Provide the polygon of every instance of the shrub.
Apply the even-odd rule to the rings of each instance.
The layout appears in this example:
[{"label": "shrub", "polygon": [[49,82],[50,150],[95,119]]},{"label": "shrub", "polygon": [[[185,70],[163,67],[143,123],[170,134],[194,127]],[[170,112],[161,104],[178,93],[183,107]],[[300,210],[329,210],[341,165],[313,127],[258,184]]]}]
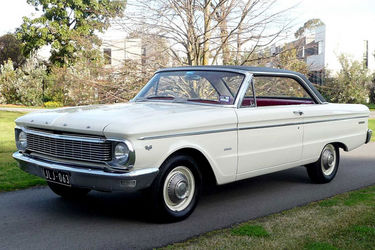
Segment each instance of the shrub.
[{"label": "shrub", "polygon": [[341,65],[341,70],[337,73],[336,77],[327,79],[325,85],[319,88],[322,93],[328,100],[332,102],[345,103],[367,103],[369,99],[369,90],[371,83],[371,78],[367,69],[364,68],[362,63],[358,61],[352,60],[346,56],[342,54],[338,58]]},{"label": "shrub", "polygon": [[11,60],[9,60],[0,66],[0,103],[11,104],[16,104],[19,100],[19,98],[17,90],[17,86],[18,72],[14,69],[13,64]]},{"label": "shrub", "polygon": [[43,105],[44,107],[49,108],[54,108],[63,107],[63,103],[54,101],[47,101],[49,102],[45,102]]},{"label": "shrub", "polygon": [[5,64],[1,66],[0,71],[0,103],[13,104],[36,105],[42,105],[43,89],[43,82],[47,75],[45,66],[39,64],[35,58],[31,58],[20,68],[14,69],[12,61],[8,60]]}]

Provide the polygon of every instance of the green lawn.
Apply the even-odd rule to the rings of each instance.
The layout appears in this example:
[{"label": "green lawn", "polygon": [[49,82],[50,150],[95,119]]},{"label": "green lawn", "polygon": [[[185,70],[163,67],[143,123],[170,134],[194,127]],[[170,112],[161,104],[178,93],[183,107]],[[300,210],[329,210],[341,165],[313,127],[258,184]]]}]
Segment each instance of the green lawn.
[{"label": "green lawn", "polygon": [[367,104],[367,105],[371,111],[375,111],[375,104]]},{"label": "green lawn", "polygon": [[45,181],[41,178],[35,177],[24,172],[19,169],[16,162],[12,157],[12,153],[16,151],[14,139],[14,120],[20,116],[24,113],[10,112],[0,111],[0,191],[7,191],[24,188],[37,185],[44,185]]},{"label": "green lawn", "polygon": [[375,119],[369,119],[368,127],[373,130],[373,137],[372,135],[371,141],[375,141]]},{"label": "green lawn", "polygon": [[36,109],[40,109],[45,107],[39,106],[28,106],[22,105],[6,104],[0,104],[0,109],[1,107],[8,108],[21,108]]},{"label": "green lawn", "polygon": [[225,229],[210,232],[181,243],[176,243],[165,248],[168,249],[283,249],[366,249],[374,249],[375,245],[375,186],[371,186],[363,189],[343,194],[318,202],[314,202],[302,207],[299,207],[276,214],[253,220]]}]

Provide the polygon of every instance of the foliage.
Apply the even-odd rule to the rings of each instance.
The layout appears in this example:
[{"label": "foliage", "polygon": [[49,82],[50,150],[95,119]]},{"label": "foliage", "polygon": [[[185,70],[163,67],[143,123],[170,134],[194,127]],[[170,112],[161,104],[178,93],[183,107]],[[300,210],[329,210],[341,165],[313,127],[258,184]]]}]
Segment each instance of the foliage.
[{"label": "foliage", "polygon": [[17,81],[18,75],[16,70],[14,69],[13,64],[11,60],[8,60],[5,64],[0,66],[0,103],[9,104],[13,104],[17,103],[18,98],[17,89]]},{"label": "foliage", "polygon": [[325,24],[319,19],[311,19],[304,23],[304,25],[297,30],[294,35],[295,35],[295,38],[299,38],[303,36],[305,34],[306,30],[310,30],[323,25]]},{"label": "foliage", "polygon": [[105,103],[124,102],[129,100],[134,97],[152,74],[153,70],[148,70],[140,65],[134,64],[129,62],[126,66],[117,69],[107,68],[104,64],[104,58],[97,54],[98,60],[92,60],[84,56],[78,57],[73,65],[65,65],[62,67],[52,66],[50,75],[47,86],[46,94],[46,100],[50,100],[60,102],[66,105],[83,105],[99,103]]},{"label": "foliage", "polygon": [[43,106],[46,108],[52,108],[63,107],[63,103],[54,101],[47,101],[49,102],[44,102]]},{"label": "foliage", "polygon": [[345,103],[367,103],[369,96],[369,91],[368,89],[371,84],[371,78],[367,69],[363,67],[363,65],[361,62],[350,59],[347,55],[342,54],[338,57],[341,67],[341,69],[334,78],[328,78],[325,85],[319,88],[322,93],[328,100],[332,102]]},{"label": "foliage", "polygon": [[373,73],[371,77],[372,79],[372,81],[369,86],[369,92],[370,104],[371,102],[374,106],[375,108],[375,73]]},{"label": "foliage", "polygon": [[272,64],[276,66],[278,68],[285,69],[302,73],[302,74],[307,75],[309,71],[308,66],[305,61],[302,60],[298,58],[297,53],[297,49],[295,48],[285,48],[285,50],[272,60]]},{"label": "foliage", "polygon": [[[116,69],[108,68],[104,65],[104,60],[99,51],[94,54],[94,50],[89,51],[80,51],[76,60],[70,65],[52,65],[48,71],[45,65],[41,64],[34,58],[27,59],[27,63],[15,70],[11,61],[9,61],[0,68],[0,103],[6,104],[41,105],[48,107],[57,107],[63,105],[82,105],[102,103],[124,102],[129,100],[134,97],[152,75],[155,69],[151,67],[145,67],[129,62],[121,68]],[[98,58],[93,61],[92,58]]]},{"label": "foliage", "polygon": [[26,62],[21,68],[14,69],[12,61],[8,60],[5,64],[1,66],[0,71],[0,103],[11,104],[38,105],[42,105],[43,89],[43,82],[47,75],[46,68],[44,65],[40,65],[35,58],[29,58]]},{"label": "foliage", "polygon": [[100,43],[95,31],[103,32],[109,25],[109,19],[122,16],[125,6],[125,1],[97,0],[84,1],[80,0],[27,0],[28,3],[35,7],[36,11],[41,11],[42,15],[33,19],[24,17],[22,26],[16,30],[18,37],[23,43],[23,52],[27,57],[34,51],[45,45],[51,45],[51,53],[50,62],[61,65],[72,60],[77,57],[77,52],[82,49],[91,50],[94,46]]},{"label": "foliage", "polygon": [[9,59],[13,62],[13,66],[16,68],[20,66],[25,62],[25,58],[22,53],[21,49],[21,45],[20,41],[18,41],[15,35],[10,33],[4,35],[0,37],[0,65],[4,64]]}]

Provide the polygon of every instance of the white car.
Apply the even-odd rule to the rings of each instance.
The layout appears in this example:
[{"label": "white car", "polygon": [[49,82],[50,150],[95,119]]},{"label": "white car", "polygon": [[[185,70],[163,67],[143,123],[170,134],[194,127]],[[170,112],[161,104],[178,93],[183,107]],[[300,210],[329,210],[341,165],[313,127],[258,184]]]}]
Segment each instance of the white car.
[{"label": "white car", "polygon": [[331,181],[337,173],[340,156],[339,147],[348,152],[370,141],[372,131],[368,129],[369,110],[365,105],[327,103],[304,75],[290,71],[268,68],[228,66],[170,68],[159,70],[130,103],[63,108],[24,115],[16,120],[15,134],[18,151],[12,155],[24,171],[45,178],[49,186],[55,193],[64,197],[79,197],[87,194],[90,190],[107,191],[132,191],[146,189],[150,191],[153,210],[167,219],[180,220],[190,215],[197,204],[202,183],[212,181],[219,185],[290,168],[305,165],[312,182],[323,183]]}]

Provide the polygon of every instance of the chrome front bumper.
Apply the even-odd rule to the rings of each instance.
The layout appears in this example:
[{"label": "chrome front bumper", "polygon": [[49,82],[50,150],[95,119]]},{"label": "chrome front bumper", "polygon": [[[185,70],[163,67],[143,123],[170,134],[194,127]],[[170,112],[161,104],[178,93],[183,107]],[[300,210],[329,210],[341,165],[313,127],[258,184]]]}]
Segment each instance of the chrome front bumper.
[{"label": "chrome front bumper", "polygon": [[25,155],[19,152],[15,152],[12,157],[17,160],[21,169],[31,174],[44,178],[43,168],[67,172],[70,174],[70,184],[75,187],[87,188],[102,191],[134,191],[144,189],[150,186],[158,173],[158,168],[151,168],[131,171],[124,173],[115,173],[105,172],[101,170],[78,167],[36,159]]},{"label": "chrome front bumper", "polygon": [[366,145],[369,141],[370,142],[372,135],[372,130],[370,129],[368,129],[365,143]]}]

